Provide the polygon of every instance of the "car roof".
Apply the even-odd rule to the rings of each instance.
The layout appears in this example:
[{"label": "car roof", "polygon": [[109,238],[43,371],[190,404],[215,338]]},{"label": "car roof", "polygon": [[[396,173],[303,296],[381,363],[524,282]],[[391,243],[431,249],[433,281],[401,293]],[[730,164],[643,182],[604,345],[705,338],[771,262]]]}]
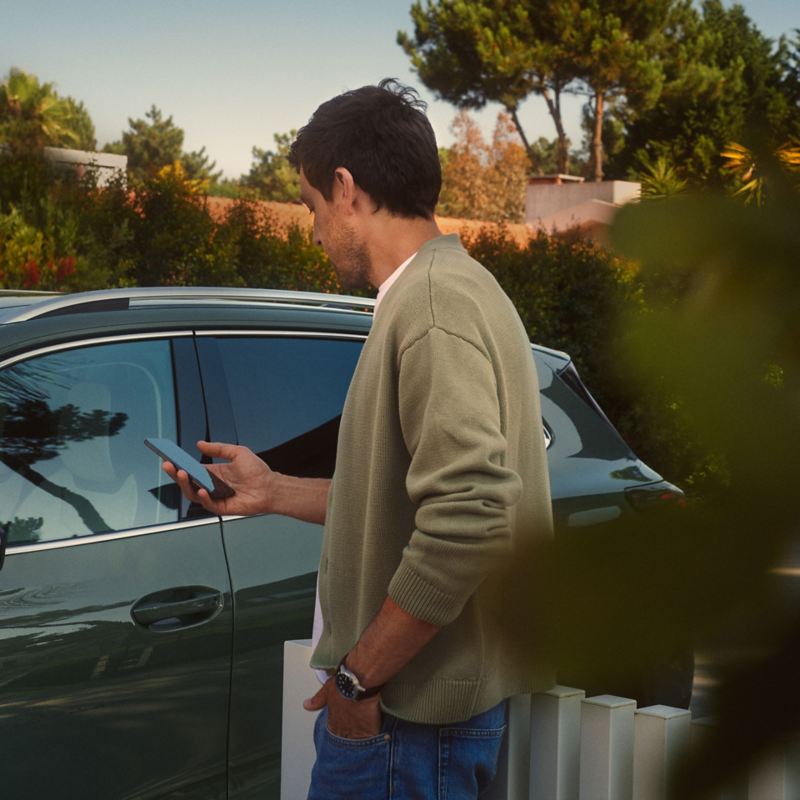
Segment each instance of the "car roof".
[{"label": "car roof", "polygon": [[122,311],[134,304],[161,303],[198,304],[202,305],[232,303],[258,304],[262,303],[345,308],[353,311],[370,312],[375,304],[374,299],[342,295],[269,289],[229,287],[140,287],[120,288],[65,294],[60,293],[4,292],[0,299],[0,324],[9,324],[43,317],[105,310]]},{"label": "car roof", "polygon": [[23,290],[0,290],[0,325],[6,319],[11,317],[30,306],[34,305],[49,297],[58,296],[59,293],[27,291]]},{"label": "car roof", "polygon": [[[293,329],[307,328],[311,324],[329,330],[349,330],[367,334],[376,300],[370,298],[333,294],[258,288],[169,286],[165,287],[130,287],[73,293],[41,292],[18,290],[0,290],[0,343],[16,340],[28,340],[33,327],[44,337],[61,333],[68,337],[100,331],[120,331],[146,326],[150,331],[189,325],[208,327],[263,326],[265,310],[270,314],[272,324]],[[535,344],[534,349],[556,371],[563,369],[571,360],[567,353]],[[170,306],[170,314],[164,317],[164,306]],[[128,316],[127,311],[139,312]]]}]

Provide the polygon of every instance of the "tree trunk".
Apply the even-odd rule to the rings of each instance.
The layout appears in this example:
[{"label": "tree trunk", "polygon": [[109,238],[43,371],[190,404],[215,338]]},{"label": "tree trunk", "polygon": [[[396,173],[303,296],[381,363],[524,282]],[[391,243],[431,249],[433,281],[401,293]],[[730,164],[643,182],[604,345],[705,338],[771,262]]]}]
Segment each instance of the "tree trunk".
[{"label": "tree trunk", "polygon": [[568,170],[568,146],[566,133],[564,129],[560,106],[560,91],[556,90],[553,97],[545,86],[542,92],[544,98],[549,112],[554,122],[556,128],[558,141],[557,148],[557,172],[561,174],[566,174]]},{"label": "tree trunk", "polygon": [[592,154],[593,178],[594,182],[599,182],[603,180],[603,155],[602,136],[604,109],[604,92],[598,89],[595,94],[595,120],[591,150]]},{"label": "tree trunk", "polygon": [[512,118],[512,120],[522,141],[528,156],[531,168],[532,171],[536,169],[535,156],[519,120],[516,107],[506,107]]}]

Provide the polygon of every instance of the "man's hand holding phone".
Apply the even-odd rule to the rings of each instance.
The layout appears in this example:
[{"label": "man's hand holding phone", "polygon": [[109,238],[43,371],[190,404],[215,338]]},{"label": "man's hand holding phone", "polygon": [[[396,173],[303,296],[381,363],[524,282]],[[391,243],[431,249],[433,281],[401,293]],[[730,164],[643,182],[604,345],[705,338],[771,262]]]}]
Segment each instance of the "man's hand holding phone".
[{"label": "man's hand holding phone", "polygon": [[253,515],[273,512],[271,500],[274,496],[273,485],[276,475],[258,456],[246,447],[231,444],[200,441],[196,444],[202,454],[210,457],[227,459],[228,463],[204,464],[205,469],[235,492],[232,496],[214,499],[206,488],[199,487],[191,479],[186,470],[179,468],[169,460],[164,461],[162,467],[167,475],[177,483],[186,498],[202,506],[210,512],[219,515]]}]

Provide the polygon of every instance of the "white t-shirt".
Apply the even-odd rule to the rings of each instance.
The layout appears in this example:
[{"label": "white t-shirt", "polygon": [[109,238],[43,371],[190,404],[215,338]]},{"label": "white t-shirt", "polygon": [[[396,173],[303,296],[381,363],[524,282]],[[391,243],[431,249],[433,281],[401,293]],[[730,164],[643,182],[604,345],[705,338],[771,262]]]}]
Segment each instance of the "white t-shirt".
[{"label": "white t-shirt", "polygon": [[[377,313],[378,307],[388,291],[416,255],[416,251],[397,268],[393,271],[389,277],[382,283],[378,289],[373,315]],[[312,652],[316,647],[322,634],[323,628],[323,620],[319,596],[319,577],[317,583],[313,626],[312,635]],[[318,678],[323,685],[327,680],[329,675],[323,670],[315,670]]]}]

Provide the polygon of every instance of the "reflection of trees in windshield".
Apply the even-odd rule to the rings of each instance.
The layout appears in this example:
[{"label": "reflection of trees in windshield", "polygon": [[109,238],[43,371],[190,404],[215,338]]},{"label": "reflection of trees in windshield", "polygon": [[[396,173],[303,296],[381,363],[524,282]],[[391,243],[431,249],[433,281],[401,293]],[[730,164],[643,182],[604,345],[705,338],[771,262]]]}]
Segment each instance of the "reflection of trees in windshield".
[{"label": "reflection of trees in windshield", "polygon": [[[2,443],[0,462],[38,488],[70,504],[90,531],[101,532],[111,529],[89,500],[65,487],[54,483],[32,467],[36,463],[56,458],[68,443],[85,441],[93,438],[116,436],[126,423],[129,415],[120,412],[114,413],[101,409],[83,410],[71,402],[51,409],[45,385],[67,389],[57,376],[60,370],[40,364],[18,366],[0,373],[0,436]],[[37,518],[17,519],[0,522],[5,541],[22,540],[26,532],[33,535],[28,541],[39,537],[35,532],[41,525]]]},{"label": "reflection of trees in windshield", "polygon": [[20,518],[15,516],[13,519],[5,522],[0,522],[0,531],[6,543],[23,542],[34,542],[40,539],[40,532],[45,520],[41,517],[34,517]]},{"label": "reflection of trees in windshield", "polygon": [[60,378],[60,374],[66,366],[60,358],[50,356],[44,363],[40,360],[18,364],[13,367],[0,372],[0,402],[20,401],[26,399],[41,400],[46,399],[47,394],[43,387],[50,386],[62,389],[69,388]]},{"label": "reflection of trees in windshield", "polygon": [[12,406],[0,399],[0,429],[3,439],[2,459],[8,463],[9,458],[27,465],[56,457],[65,443],[82,441],[101,436],[114,436],[123,428],[127,420],[127,414],[121,412],[113,413],[99,409],[84,411],[70,403],[52,410],[44,399],[25,399]]}]

